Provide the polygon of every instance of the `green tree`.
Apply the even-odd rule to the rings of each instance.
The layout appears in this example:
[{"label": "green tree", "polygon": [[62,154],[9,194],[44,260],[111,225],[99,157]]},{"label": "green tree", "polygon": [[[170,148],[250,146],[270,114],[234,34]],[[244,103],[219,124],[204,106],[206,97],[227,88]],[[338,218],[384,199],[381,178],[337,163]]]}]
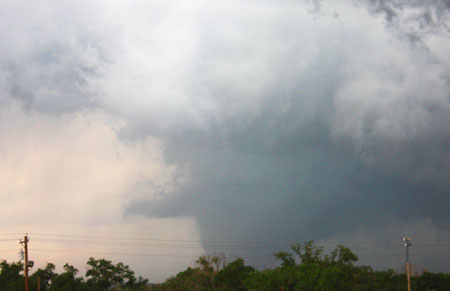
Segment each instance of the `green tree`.
[{"label": "green tree", "polygon": [[22,291],[24,288],[24,277],[20,274],[23,269],[23,264],[20,262],[9,263],[5,260],[0,262],[0,284],[1,290],[16,291]]},{"label": "green tree", "polygon": [[50,291],[79,291],[86,290],[84,283],[82,278],[76,276],[79,270],[67,263],[64,266],[64,272],[58,275],[58,274],[53,277],[51,284]]},{"label": "green tree", "polygon": [[136,290],[147,284],[147,280],[143,280],[140,276],[137,280],[133,271],[126,265],[121,262],[114,266],[111,261],[103,259],[96,259],[92,257],[87,261],[88,269],[86,273],[87,281],[87,286],[91,290],[106,290],[112,287],[121,287]]},{"label": "green tree", "polygon": [[50,283],[50,282],[56,274],[55,275],[54,269],[55,271],[55,265],[51,263],[47,263],[46,267],[43,269],[40,268],[35,271],[29,278],[29,289],[32,291],[39,289],[37,287],[39,281],[40,285],[40,290],[45,291],[49,289]]},{"label": "green tree", "polygon": [[249,277],[252,272],[254,272],[254,268],[250,266],[245,266],[243,258],[239,258],[226,265],[223,269],[219,271],[215,277],[214,282],[217,289],[222,290],[231,290],[236,288],[240,288],[244,287],[244,281]]},{"label": "green tree", "polygon": [[106,290],[111,287],[114,283],[113,277],[115,273],[115,267],[111,261],[103,259],[96,260],[96,259],[92,257],[87,261],[88,269],[86,273],[87,282],[90,288],[95,288],[101,290]]},{"label": "green tree", "polygon": [[295,260],[292,254],[284,251],[280,251],[280,252],[275,253],[272,255],[276,258],[274,259],[281,261],[281,265],[284,267],[293,267],[296,265]]},{"label": "green tree", "polygon": [[151,290],[218,290],[216,286],[216,276],[226,264],[227,260],[223,253],[209,255],[205,254],[199,257],[195,262],[195,266],[187,268],[185,271],[180,272],[175,276],[168,278],[164,283],[155,285],[148,287]]},{"label": "green tree", "polygon": [[256,271],[250,274],[248,278],[244,282],[245,286],[250,290],[266,291],[279,290],[292,290],[298,281],[297,279],[296,268],[288,266],[289,267],[280,267],[272,269],[267,269],[260,271]]},{"label": "green tree", "polygon": [[420,277],[416,279],[416,282],[417,290],[432,290],[439,291],[450,290],[450,274],[436,273],[424,272]]},{"label": "green tree", "polygon": [[404,274],[400,274],[396,273],[393,269],[388,269],[390,270],[380,271],[376,271],[375,274],[375,282],[374,284],[378,288],[374,290],[387,291],[406,290],[407,288],[406,275]]},{"label": "green tree", "polygon": [[251,290],[319,290],[323,291],[330,290],[351,290],[355,282],[355,272],[357,269],[352,264],[359,259],[350,249],[340,245],[329,254],[325,254],[323,247],[314,245],[312,240],[303,244],[297,243],[290,246],[300,260],[300,264],[296,264],[294,257],[291,253],[283,251],[274,254],[275,259],[281,261],[281,266],[271,270],[266,270],[262,272],[255,272],[245,281]]},{"label": "green tree", "polygon": [[292,250],[294,251],[301,260],[302,265],[303,264],[317,264],[325,262],[329,259],[327,258],[323,258],[323,255],[324,251],[323,247],[314,245],[313,241],[308,241],[303,244],[297,243],[291,245]]}]

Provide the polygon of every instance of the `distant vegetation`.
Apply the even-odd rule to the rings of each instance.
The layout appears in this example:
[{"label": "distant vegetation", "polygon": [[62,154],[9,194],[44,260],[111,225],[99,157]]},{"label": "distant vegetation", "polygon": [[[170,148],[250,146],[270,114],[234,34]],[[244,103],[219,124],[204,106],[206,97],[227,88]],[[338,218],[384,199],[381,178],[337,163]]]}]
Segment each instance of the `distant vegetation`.
[{"label": "distant vegetation", "polygon": [[[283,252],[274,253],[274,257],[282,264],[278,267],[259,270],[247,265],[241,257],[227,263],[225,256],[221,255],[208,256],[204,255],[198,258],[194,267],[190,267],[160,284],[149,284],[147,280],[140,277],[136,278],[134,272],[121,262],[116,265],[107,260],[90,258],[87,264],[88,268],[84,278],[77,276],[78,270],[72,266],[65,264],[63,273],[59,274],[54,272],[55,266],[49,262],[44,269],[39,269],[32,274],[29,280],[30,291],[37,291],[38,277],[40,278],[40,290],[94,291],[99,290],[145,290],[149,291],[190,290],[253,290],[257,291],[294,290],[322,291],[333,290],[371,290],[388,291],[407,290],[406,276],[392,270],[382,271],[374,271],[370,266],[357,266],[353,264],[359,259],[350,249],[340,245],[327,255],[323,248],[310,242],[302,244],[295,244],[291,246],[293,253]],[[24,278],[22,274],[23,267],[22,263],[9,263],[3,260],[0,264],[0,290],[24,290]],[[424,272],[423,274],[412,277],[411,284],[412,290],[439,290],[446,291],[450,290],[450,274]]]},{"label": "distant vegetation", "polygon": [[[86,278],[77,277],[78,271],[76,268],[68,264],[64,264],[64,272],[60,274],[54,273],[55,265],[49,262],[44,269],[39,269],[29,277],[29,290],[32,291],[38,290],[38,279],[41,291],[53,290],[64,291],[99,291],[108,290],[113,287],[117,290],[146,290],[145,288],[148,284],[148,280],[141,278],[136,278],[134,272],[127,266],[122,263],[115,265],[110,261],[103,259],[98,259],[90,258],[87,263],[88,268],[86,274]],[[24,277],[21,273],[24,268],[21,262],[8,264],[5,260],[0,263],[0,290],[11,291],[24,291]]]}]

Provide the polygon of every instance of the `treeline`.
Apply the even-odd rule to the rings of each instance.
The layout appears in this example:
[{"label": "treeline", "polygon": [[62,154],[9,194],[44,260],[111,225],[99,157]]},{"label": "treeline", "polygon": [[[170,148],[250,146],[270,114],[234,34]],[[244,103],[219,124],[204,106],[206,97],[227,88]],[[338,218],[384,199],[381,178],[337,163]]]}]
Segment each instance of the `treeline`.
[{"label": "treeline", "polygon": [[[242,257],[230,261],[223,255],[204,255],[198,258],[194,266],[187,269],[159,284],[149,284],[147,280],[140,277],[136,278],[134,272],[127,266],[122,263],[115,265],[107,260],[90,258],[87,263],[88,267],[84,277],[77,277],[78,270],[72,266],[65,264],[63,273],[59,274],[54,272],[55,266],[49,262],[44,269],[39,269],[32,274],[29,279],[30,291],[37,290],[38,278],[40,278],[40,290],[45,291],[65,290],[70,291],[125,290],[163,291],[180,290],[247,290],[259,291],[292,290],[325,291],[329,290],[388,291],[407,290],[407,284],[406,275],[393,270],[381,271],[374,271],[370,266],[357,266],[353,264],[359,259],[350,249],[340,245],[328,254],[324,252],[323,247],[317,246],[310,242],[302,244],[295,244],[291,246],[292,252],[278,252],[273,255],[280,263],[279,267],[258,270],[251,266],[246,265]],[[446,291],[450,290],[450,274],[425,272],[411,277],[411,290],[425,290]],[[0,264],[0,290],[24,290],[23,264],[3,261]]]},{"label": "treeline", "polygon": [[[281,263],[280,267],[257,270],[250,266],[246,266],[243,259],[239,258],[227,264],[221,264],[221,256],[203,256],[198,259],[194,268],[190,268],[168,279],[164,283],[152,286],[147,290],[158,291],[181,290],[233,290],[272,291],[279,290],[332,291],[339,290],[352,291],[390,291],[407,290],[407,282],[406,275],[398,273],[393,270],[381,271],[374,271],[370,266],[357,266],[353,264],[359,259],[350,249],[340,245],[329,254],[325,254],[323,247],[317,246],[310,242],[303,244],[295,244],[291,246],[293,253],[285,252],[274,253],[274,257]],[[423,274],[411,278],[411,290],[423,290],[450,291],[450,274],[424,272]]]},{"label": "treeline", "polygon": [[[44,269],[38,268],[29,278],[29,291],[34,291],[38,290],[43,291],[100,291],[112,289],[119,290],[145,290],[148,285],[148,280],[141,277],[136,278],[134,272],[126,265],[119,263],[115,265],[110,261],[103,259],[95,259],[91,257],[87,263],[87,270],[84,277],[77,277],[78,271],[76,268],[68,264],[64,264],[64,272],[60,274],[55,273],[55,264],[48,263]],[[24,266],[22,262],[9,263],[4,260],[0,262],[0,290],[5,291],[24,291],[25,279],[22,273]]]}]

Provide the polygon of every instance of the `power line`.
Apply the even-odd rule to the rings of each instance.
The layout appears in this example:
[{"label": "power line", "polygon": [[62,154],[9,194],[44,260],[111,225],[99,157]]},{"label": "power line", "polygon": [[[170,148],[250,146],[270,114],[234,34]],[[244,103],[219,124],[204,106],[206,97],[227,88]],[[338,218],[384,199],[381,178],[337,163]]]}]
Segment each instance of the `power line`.
[{"label": "power line", "polygon": [[[364,254],[363,259],[369,258],[382,257],[402,257],[405,255],[400,253],[398,254],[375,254],[365,255]],[[442,256],[446,254],[444,253],[426,253],[422,254],[412,254],[411,257],[420,257],[437,256]]]},{"label": "power line", "polygon": [[130,247],[145,247],[168,248],[202,248],[206,247],[218,249],[244,249],[267,248],[273,248],[277,246],[263,245],[253,245],[255,246],[242,245],[195,245],[179,244],[147,243],[118,242],[110,241],[98,241],[74,240],[56,239],[34,238],[34,241],[41,242],[49,242],[69,244],[80,244],[103,245],[119,246]]},{"label": "power line", "polygon": [[[202,249],[235,250],[270,251],[279,246],[275,244],[263,244],[266,242],[252,242],[253,245],[248,242],[239,242],[235,241],[231,244],[225,244],[231,241],[205,241],[161,239],[143,238],[134,238],[99,236],[71,235],[65,234],[58,234],[32,233],[38,237],[32,239],[38,243],[73,244],[80,244],[138,248],[140,247],[151,248],[184,249]],[[361,258],[394,256],[398,257],[402,255],[400,253],[390,253],[382,250],[390,250],[404,247],[398,241],[394,242],[386,241],[381,243],[367,242],[347,242],[347,247],[351,247]],[[445,246],[440,244],[449,240],[423,240],[414,247],[426,251],[435,251],[439,248]],[[173,255],[151,254],[136,254],[108,252],[95,252],[63,250],[55,250],[33,249],[39,251],[72,252],[111,255],[127,255],[136,256],[140,255],[149,256],[175,256]],[[426,253],[414,251],[413,257],[421,256],[436,255],[444,256],[449,253]],[[323,244],[318,243],[314,245],[323,247],[332,246],[336,246],[331,243]],[[1,239],[0,241],[15,241],[18,239]],[[194,245],[191,243],[203,243],[200,245]],[[371,250],[375,250],[378,254],[374,254]],[[14,251],[12,250],[6,250],[4,252]],[[86,238],[84,239],[73,239],[75,238]],[[198,257],[196,256],[186,256],[189,257]],[[446,242],[445,248],[448,247]]]},{"label": "power line", "polygon": [[[134,256],[138,256],[161,257],[165,257],[186,258],[198,258],[198,256],[185,255],[163,254],[138,253],[129,253],[107,252],[86,251],[72,250],[66,250],[48,249],[32,248],[31,251],[46,252],[69,253],[95,254],[104,255],[111,255]],[[376,254],[371,255],[363,256],[366,257],[399,257],[404,255],[402,254]],[[445,253],[428,253],[424,254],[414,254],[413,257],[422,256],[441,256]],[[260,257],[267,257],[266,256],[261,256],[249,256],[241,257],[245,259]]]},{"label": "power line", "polygon": [[[139,241],[175,242],[198,243],[206,244],[210,244],[251,245],[271,245],[276,246],[290,244],[294,242],[282,241],[247,241],[201,240],[189,240],[173,239],[151,238],[138,238],[122,237],[100,236],[79,235],[69,234],[41,233],[29,233],[32,235],[47,237],[69,237],[78,238],[99,239],[116,240]],[[332,246],[340,244],[351,245],[366,245],[370,246],[384,244],[391,244],[398,245],[400,241],[332,241],[322,242],[318,241],[316,245],[325,246]],[[446,243],[450,242],[450,240],[418,240],[417,242],[418,244],[423,243],[440,243],[438,242]]]},{"label": "power line", "polygon": [[[104,245],[124,247],[135,247],[158,248],[176,248],[197,249],[201,248],[220,249],[236,250],[241,249],[252,249],[250,250],[259,249],[271,249],[277,246],[263,245],[256,245],[252,246],[244,245],[200,245],[175,244],[151,243],[137,243],[127,242],[105,241],[77,240],[57,239],[35,238],[34,237],[34,241],[39,242],[49,242],[67,244],[77,244],[100,245]],[[364,249],[368,248],[373,249],[387,248],[387,246],[379,245],[361,245],[352,247],[352,249]],[[419,245],[416,247],[425,248],[434,248],[439,247],[442,245],[428,244],[426,245]],[[402,246],[400,245],[393,247],[402,248]],[[393,248],[390,245],[389,248]]]},{"label": "power line", "polygon": [[99,236],[76,235],[70,234],[64,234],[34,233],[30,233],[31,235],[44,236],[68,237],[88,238],[93,239],[109,239],[114,240],[149,241],[173,242],[179,242],[202,243],[218,243],[241,244],[285,244],[290,242],[282,242],[278,241],[274,242],[266,241],[230,241],[208,240],[190,240],[172,239],[150,238],[133,238],[121,237]]},{"label": "power line", "polygon": [[198,258],[198,256],[181,255],[165,254],[158,254],[138,253],[125,253],[105,252],[97,252],[87,251],[69,250],[65,250],[45,249],[37,249],[33,248],[32,250],[34,251],[51,252],[74,253],[98,254],[105,255],[113,255],[134,256],[146,256],[163,257],[167,257],[194,258]]}]

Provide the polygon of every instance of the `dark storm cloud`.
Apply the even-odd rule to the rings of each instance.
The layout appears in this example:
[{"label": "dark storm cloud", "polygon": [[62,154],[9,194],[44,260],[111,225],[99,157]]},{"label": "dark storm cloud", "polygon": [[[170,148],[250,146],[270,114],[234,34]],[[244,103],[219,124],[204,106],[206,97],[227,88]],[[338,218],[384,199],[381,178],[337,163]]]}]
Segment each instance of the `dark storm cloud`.
[{"label": "dark storm cloud", "polygon": [[[227,88],[220,90],[220,83],[208,82],[207,86],[212,98],[222,99],[224,109],[219,111],[220,118],[212,118],[211,126],[207,130],[180,124],[159,136],[164,140],[167,161],[188,167],[187,182],[179,185],[172,197],[153,201],[138,201],[129,207],[128,214],[142,214],[154,217],[194,216],[197,220],[204,239],[251,241],[300,241],[325,238],[347,234],[350,238],[357,229],[370,229],[376,233],[388,227],[386,218],[395,218],[405,222],[431,219],[433,225],[440,229],[449,230],[447,206],[450,202],[447,178],[450,173],[449,124],[449,84],[444,72],[449,70],[445,64],[432,65],[433,55],[417,47],[413,48],[399,38],[399,47],[382,48],[379,57],[373,60],[358,57],[361,48],[351,48],[352,43],[331,46],[324,43],[317,44],[315,55],[302,72],[289,69],[289,60],[296,63],[295,53],[286,55],[286,63],[281,63],[282,58],[271,64],[276,81],[262,92],[256,105],[258,113],[253,117],[251,109],[228,118],[224,116],[224,110],[240,103],[231,98],[227,104],[227,94],[240,92],[234,83],[229,83]],[[377,7],[375,12],[384,12],[390,24],[400,17],[407,5],[372,2],[370,8]],[[437,19],[426,18],[427,11],[423,13],[427,25],[440,29],[445,26],[442,11]],[[407,70],[429,69],[430,78],[422,78]],[[444,4],[436,2],[436,6],[428,5],[426,9],[442,9]],[[427,88],[422,90],[406,89],[412,85]],[[398,50],[404,49],[403,57],[397,58]],[[141,123],[139,132],[145,132],[147,127]],[[354,75],[345,73],[348,67],[354,70]],[[382,66],[392,67],[388,74]],[[401,239],[402,232],[395,237],[389,239]],[[236,99],[247,97],[237,93]],[[422,41],[426,32],[420,31]],[[388,99],[384,105],[381,96]],[[329,38],[330,44],[337,39]],[[422,7],[414,3],[413,8]],[[366,70],[372,71],[365,77]]]},{"label": "dark storm cloud", "polygon": [[429,33],[434,30],[442,30],[449,31],[449,16],[450,2],[446,0],[420,1],[384,0],[365,0],[369,5],[369,9],[373,12],[383,14],[388,23],[393,26],[401,32],[417,36],[421,36],[424,32]]},{"label": "dark storm cloud", "polygon": [[[195,217],[204,240],[269,241],[300,241],[352,236],[360,229],[381,233],[391,226],[386,222],[393,218],[405,223],[428,221],[447,239],[450,224],[447,207],[450,203],[448,176],[450,172],[450,62],[448,58],[448,1],[373,1],[353,5],[345,1],[278,1],[218,1],[213,4],[201,1],[196,4],[173,5],[156,17],[147,17],[152,9],[134,9],[135,17],[127,18],[119,13],[89,34],[88,24],[72,35],[75,42],[59,40],[64,33],[53,35],[48,45],[18,54],[8,50],[1,62],[0,82],[7,79],[9,95],[35,110],[57,112],[80,110],[97,106],[120,117],[127,125],[118,133],[126,143],[152,136],[161,140],[165,161],[179,169],[170,186],[143,180],[136,185],[136,191],[160,194],[158,199],[137,198],[126,210],[127,215],[138,214],[150,217]],[[400,239],[403,233],[396,233],[388,239]],[[105,36],[113,30],[113,37]]]}]

